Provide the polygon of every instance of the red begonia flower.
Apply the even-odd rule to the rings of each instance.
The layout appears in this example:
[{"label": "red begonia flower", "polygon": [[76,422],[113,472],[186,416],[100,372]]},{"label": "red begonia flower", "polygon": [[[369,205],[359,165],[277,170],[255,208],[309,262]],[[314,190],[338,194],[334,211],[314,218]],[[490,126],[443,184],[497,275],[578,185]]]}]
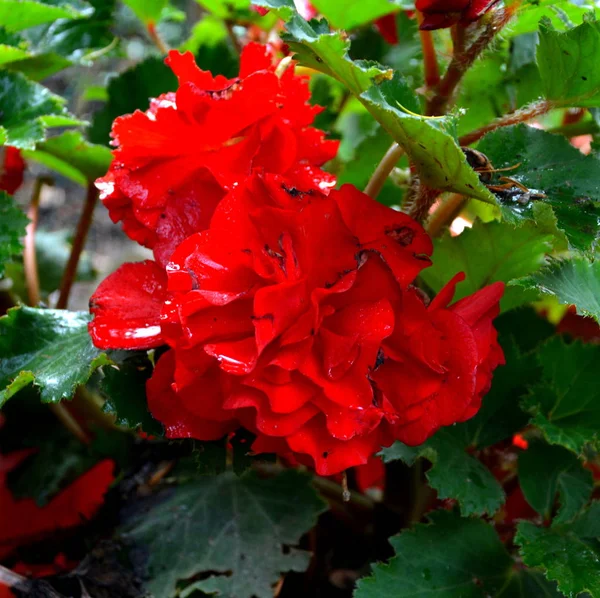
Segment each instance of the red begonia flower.
[{"label": "red begonia flower", "polygon": [[45,507],[39,507],[33,499],[15,499],[6,485],[6,475],[32,452],[27,450],[0,456],[0,540],[0,558],[4,558],[19,546],[38,541],[60,529],[65,529],[79,525],[90,519],[104,502],[104,496],[114,479],[113,471],[114,463],[110,460],[103,460],[94,466],[56,496]]},{"label": "red begonia flower", "polygon": [[570,306],[557,326],[557,334],[565,334],[578,339],[585,343],[591,343],[600,344],[600,326],[592,317],[585,317],[577,314],[575,306]]},{"label": "red begonia flower", "polygon": [[493,7],[499,0],[417,0],[415,6],[423,15],[423,20],[420,26],[421,30],[431,30],[447,28],[457,23],[467,25],[479,19]]},{"label": "red begonia flower", "polygon": [[22,157],[19,149],[11,146],[5,146],[3,149],[3,155],[2,166],[0,172],[0,190],[5,191],[9,194],[14,194],[16,190],[20,187],[23,181],[25,167],[26,165]]},{"label": "red begonia flower", "polygon": [[385,41],[392,45],[398,45],[399,39],[396,18],[396,14],[392,13],[379,18],[374,21],[375,26]]},{"label": "red begonia flower", "polygon": [[215,212],[210,229],[187,238],[176,250],[167,268],[169,297],[162,313],[162,335],[173,350],[163,357],[148,387],[149,405],[156,417],[166,423],[168,435],[213,438],[239,423],[257,435],[253,450],[271,450],[313,466],[321,475],[332,475],[351,466],[365,464],[374,453],[397,438],[411,444],[421,443],[441,426],[466,419],[476,412],[494,369],[503,359],[492,324],[503,288],[501,284],[493,285],[448,307],[458,276],[427,306],[411,282],[428,263],[432,243],[421,227],[406,215],[382,206],[348,185],[326,197],[314,189],[291,188],[281,176],[256,176],[224,199]]},{"label": "red begonia flower", "polygon": [[255,168],[274,173],[285,174],[304,186],[327,190],[335,183],[334,177],[318,168],[336,155],[338,142],[325,140],[323,132],[310,126],[321,108],[308,105],[309,93],[307,79],[295,75],[292,67],[278,74],[269,48],[251,42],[242,52],[239,76],[233,80],[198,69],[191,53],[170,52],[167,61],[179,80],[178,92],[165,94],[152,101],[149,110],[117,118],[113,125],[114,160],[108,173],[96,183],[113,222],[122,221],[125,232],[133,239],[154,250],[156,260],[163,265],[181,240],[208,227],[213,211],[226,192],[242,183]]}]

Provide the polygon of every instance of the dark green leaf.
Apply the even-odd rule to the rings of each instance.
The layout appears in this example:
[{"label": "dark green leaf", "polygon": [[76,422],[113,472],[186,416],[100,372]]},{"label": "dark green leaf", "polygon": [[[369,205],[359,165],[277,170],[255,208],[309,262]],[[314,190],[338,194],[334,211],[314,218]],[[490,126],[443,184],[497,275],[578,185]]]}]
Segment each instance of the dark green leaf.
[{"label": "dark green leaf", "polygon": [[507,220],[513,222],[536,218],[535,207],[542,202],[551,206],[557,218],[559,228],[564,231],[574,248],[588,250],[599,232],[600,206],[600,161],[592,156],[586,156],[570,145],[567,139],[523,125],[498,130],[486,136],[477,148],[488,156],[495,168],[509,167],[519,164],[518,168],[507,174],[532,190],[543,192],[547,198],[535,201],[527,201],[524,194],[502,202],[502,213]]},{"label": "dark green leaf", "polygon": [[36,161],[84,186],[105,174],[112,160],[112,155],[109,149],[102,145],[95,145],[86,141],[79,131],[69,131],[38,144],[35,150],[29,150],[24,153],[25,157]]},{"label": "dark green leaf", "polygon": [[150,57],[110,81],[108,88],[109,100],[103,108],[95,114],[89,135],[91,142],[99,144],[108,144],[110,131],[113,120],[119,116],[133,112],[137,109],[146,110],[149,105],[149,98],[156,97],[168,91],[174,91],[177,87],[177,79],[160,58]]},{"label": "dark green leaf", "polygon": [[0,319],[0,407],[19,390],[25,386],[32,383],[40,388],[41,401],[46,402],[55,402],[71,398],[77,386],[86,382],[97,367],[109,363],[109,359],[92,345],[87,328],[90,318],[89,314],[82,312],[71,312],[59,310],[48,310],[24,307],[10,309],[8,314]]},{"label": "dark green leaf", "polygon": [[562,598],[565,596],[558,591],[556,583],[545,579],[542,573],[529,569],[518,567],[513,569],[509,575],[508,580],[498,593],[494,594],[493,598]]},{"label": "dark green leaf", "polygon": [[0,5],[0,22],[8,31],[19,31],[64,18],[71,19],[84,17],[91,10],[90,5],[82,0],[1,0]]},{"label": "dark green leaf", "polygon": [[204,573],[205,577],[185,590],[181,596],[191,595],[194,590],[244,598],[272,598],[272,586],[283,572],[291,570],[301,571],[308,565],[308,554],[297,550],[282,552],[283,548],[297,543],[301,536],[313,526],[324,505],[310,484],[310,477],[296,471],[286,471],[276,477],[261,479],[253,472],[240,477],[231,472],[189,483],[166,492],[165,499],[126,528],[126,536],[148,551],[149,588],[156,597],[167,598],[175,596],[177,582]]},{"label": "dark green leaf", "polygon": [[411,464],[417,456],[427,458],[433,464],[426,474],[431,487],[435,489],[441,499],[451,498],[458,501],[463,515],[481,515],[485,513],[492,514],[497,511],[504,501],[504,492],[492,474],[480,461],[465,450],[465,441],[455,435],[453,429],[442,429],[422,445],[415,448],[407,447],[398,442],[381,452],[386,463],[399,458]]},{"label": "dark green leaf", "polygon": [[578,342],[567,344],[560,338],[555,338],[543,345],[536,353],[543,370],[543,377],[540,383],[532,387],[530,394],[523,400],[523,407],[535,415],[533,422],[540,427],[549,443],[558,444],[576,453],[582,453],[587,443],[598,447],[598,432],[600,428],[600,389],[597,382],[597,376],[600,369],[600,347],[592,345],[584,345]]},{"label": "dark green leaf", "polygon": [[[455,238],[447,234],[440,240],[436,240],[433,258],[433,266],[424,270],[421,275],[425,282],[437,293],[454,274],[461,271],[466,273],[466,280],[458,285],[456,299],[464,297],[493,282],[500,281],[507,282],[534,272],[545,263],[547,254],[553,249],[554,237],[548,231],[532,222],[526,222],[517,227],[497,222],[483,223],[477,220],[472,228],[465,231]],[[503,310],[509,309],[538,296],[536,292],[527,295],[520,289],[508,287],[500,304]]]},{"label": "dark green leaf", "polygon": [[514,541],[521,546],[521,554],[524,562],[529,566],[544,569],[547,579],[557,581],[559,590],[568,596],[576,596],[582,592],[588,592],[593,596],[600,596],[600,546],[597,540],[587,541],[573,532],[570,526],[561,526],[550,528],[540,528],[528,522],[521,522],[518,526],[518,531]]},{"label": "dark green leaf", "polygon": [[5,71],[0,71],[0,140],[2,144],[15,146],[24,149],[33,149],[36,143],[45,139],[47,127],[83,124],[78,120],[74,119],[67,111],[65,107],[66,100],[52,93],[44,87],[25,78],[22,74]]},{"label": "dark green leaf", "polygon": [[27,226],[28,220],[22,210],[17,206],[12,198],[5,191],[0,191],[0,277],[3,276],[5,263],[6,262],[19,254],[22,250],[21,238],[25,236],[25,227]]},{"label": "dark green leaf", "polygon": [[532,288],[542,293],[555,296],[561,304],[575,305],[579,314],[592,317],[600,323],[600,261],[590,261],[582,257],[576,257],[570,260],[555,261],[547,268],[540,270],[525,278],[515,283],[528,289]]},{"label": "dark green leaf", "polygon": [[528,449],[520,453],[518,465],[520,486],[528,503],[547,520],[551,518],[557,494],[559,493],[560,509],[554,519],[554,523],[562,523],[573,519],[587,503],[590,498],[593,487],[592,473],[584,468],[578,458],[569,451],[559,446],[550,446],[543,442],[530,442]]},{"label": "dark green leaf", "polygon": [[344,2],[339,2],[339,0],[313,0],[312,3],[319,13],[328,19],[333,27],[337,29],[344,29],[349,30],[362,25],[369,23],[382,16],[398,10],[400,8],[387,0],[370,0],[368,3],[361,0],[348,0]]},{"label": "dark green leaf", "polygon": [[600,106],[600,73],[597,66],[600,61],[600,23],[594,19],[588,19],[580,25],[565,32],[557,32],[548,21],[543,21],[540,30],[537,60],[546,98],[569,106]]},{"label": "dark green leaf", "polygon": [[486,596],[495,596],[497,591],[501,589],[510,573],[512,561],[492,526],[479,519],[460,518],[455,514],[443,510],[430,514],[431,524],[422,524],[389,539],[397,555],[387,564],[374,565],[372,576],[359,581],[354,598],[411,598],[417,596],[421,598],[482,598]]},{"label": "dark green leaf", "polygon": [[148,409],[146,399],[146,383],[152,373],[151,363],[145,355],[133,355],[117,365],[103,367],[103,377],[100,384],[101,391],[106,400],[102,411],[115,415],[117,424],[133,429],[142,429],[145,433],[157,436],[163,436],[163,426],[153,418]]}]

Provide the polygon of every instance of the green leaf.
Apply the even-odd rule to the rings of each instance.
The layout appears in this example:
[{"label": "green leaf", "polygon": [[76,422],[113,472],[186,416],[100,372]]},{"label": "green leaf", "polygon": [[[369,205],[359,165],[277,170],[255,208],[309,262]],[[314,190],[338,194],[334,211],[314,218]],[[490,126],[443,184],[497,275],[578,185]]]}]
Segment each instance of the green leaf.
[{"label": "green leaf", "polygon": [[349,30],[371,22],[378,18],[395,11],[398,11],[400,7],[395,5],[387,0],[370,0],[368,3],[361,0],[347,0],[343,3],[338,0],[313,0],[311,3],[331,24],[334,28]]},{"label": "green leaf", "polygon": [[136,15],[146,26],[149,24],[156,24],[160,19],[162,11],[168,5],[168,0],[123,0],[124,4],[130,7]]},{"label": "green leaf", "polygon": [[558,589],[568,596],[575,596],[583,592],[588,592],[593,596],[600,596],[600,545],[596,539],[588,541],[574,533],[571,527],[567,525],[548,528],[537,527],[529,522],[520,522],[514,542],[521,546],[520,552],[524,561],[528,566],[542,568],[547,578],[558,582]]},{"label": "green leaf", "polygon": [[[148,552],[149,589],[155,597],[168,598],[176,595],[176,583],[204,573],[204,577],[181,593],[183,597],[191,595],[194,590],[241,598],[272,598],[272,586],[283,571],[302,571],[308,564],[308,554],[294,549],[284,552],[283,548],[297,543],[301,536],[313,526],[324,505],[310,484],[310,477],[297,471],[286,471],[275,477],[260,479],[253,471],[241,477],[229,472],[183,485],[165,493],[164,500],[126,527],[126,536]],[[293,496],[293,509],[289,498]]]},{"label": "green leaf", "polygon": [[122,115],[132,113],[137,109],[146,110],[149,105],[149,98],[157,97],[161,94],[170,91],[174,91],[177,87],[177,80],[170,68],[167,67],[161,59],[152,56],[111,80],[108,86],[109,99],[103,108],[94,115],[93,122],[89,132],[90,141],[97,144],[108,144],[110,129],[115,118]]},{"label": "green leaf", "polygon": [[495,513],[504,502],[504,491],[491,473],[480,461],[465,450],[465,443],[449,429],[442,429],[419,447],[407,447],[398,441],[381,452],[385,462],[401,459],[411,465],[417,457],[424,457],[433,464],[426,474],[430,485],[436,490],[440,499],[448,498],[458,500],[463,516],[490,514]]},{"label": "green leaf", "polygon": [[88,143],[79,131],[69,131],[38,144],[35,150],[29,150],[24,152],[25,157],[36,161],[84,186],[105,174],[112,160],[112,153],[106,146]]},{"label": "green leaf", "polygon": [[152,373],[152,366],[146,355],[128,354],[126,359],[117,365],[103,367],[103,375],[100,385],[101,391],[106,400],[103,406],[103,411],[116,416],[116,423],[131,429],[142,429],[145,433],[157,436],[162,436],[164,432],[161,424],[153,418],[148,409],[146,399],[146,383]]},{"label": "green leaf", "polygon": [[2,116],[0,128],[0,140],[2,144],[14,146],[23,149],[34,149],[36,143],[45,139],[47,127],[76,125],[83,123],[70,116],[65,107],[66,100],[52,93],[46,88],[27,79],[22,74],[5,71],[0,71],[0,112]]},{"label": "green leaf", "polygon": [[600,22],[589,18],[580,25],[565,32],[557,32],[548,21],[543,21],[540,27],[537,61],[545,93],[547,99],[555,101],[567,106],[600,106],[600,73],[597,66],[600,61]]},{"label": "green leaf", "polygon": [[[476,221],[472,229],[466,229],[461,235],[453,237],[448,233],[434,243],[433,266],[423,271],[421,277],[437,293],[451,277],[458,272],[465,272],[467,279],[457,286],[456,300],[471,294],[489,284],[498,281],[508,282],[536,271],[546,262],[546,254],[550,253],[553,247],[554,237],[543,228],[532,222],[525,222],[517,227],[504,223],[495,222],[484,223]],[[507,310],[536,297],[537,293],[525,294],[519,287],[507,287],[500,308]]]},{"label": "green leaf", "polygon": [[564,594],[558,591],[556,583],[546,580],[542,574],[536,571],[527,568],[515,567],[509,575],[508,580],[498,593],[494,594],[493,598],[564,598]]},{"label": "green leaf", "polygon": [[590,261],[582,257],[576,257],[569,260],[554,261],[548,267],[514,283],[525,288],[532,288],[544,294],[555,296],[561,304],[575,305],[579,314],[593,318],[600,323],[600,261]]},{"label": "green leaf", "polygon": [[[242,14],[245,16],[250,16],[250,0],[196,0],[203,8],[213,15],[222,19],[236,19]],[[253,2],[252,2],[252,4],[258,4]],[[295,11],[293,3],[292,6]]]},{"label": "green leaf", "polygon": [[91,318],[88,313],[23,307],[9,309],[8,314],[0,319],[0,407],[20,389],[31,383],[39,387],[42,402],[58,402],[63,399],[70,399],[78,385],[85,383],[96,368],[109,362],[108,358],[92,345],[87,328]]},{"label": "green leaf", "polygon": [[558,444],[578,454],[582,453],[587,444],[598,447],[598,433],[600,429],[600,389],[597,383],[597,374],[600,369],[600,347],[592,345],[585,345],[578,342],[567,344],[560,338],[554,338],[542,346],[537,352],[543,371],[542,381],[531,388],[530,395],[523,400],[522,406],[534,415],[533,423],[542,430],[547,440],[552,444]]},{"label": "green leaf", "polygon": [[89,4],[80,0],[0,0],[0,22],[8,31],[19,31],[64,18],[72,19],[84,17],[91,10]]},{"label": "green leaf", "polygon": [[503,35],[511,37],[529,33],[537,32],[539,28],[539,24],[542,19],[549,20],[553,27],[557,29],[563,30],[571,28],[574,22],[581,22],[582,18],[589,10],[590,6],[580,5],[576,4],[570,0],[560,0],[557,2],[553,0],[539,0],[541,1],[532,2],[525,4],[519,11],[515,20],[511,23],[511,27],[506,30]]},{"label": "green leaf", "polygon": [[487,135],[481,142],[478,147],[491,161],[495,168],[504,168],[519,164],[518,168],[506,174],[533,190],[543,192],[547,197],[541,200],[529,201],[523,195],[502,201],[502,214],[509,221],[515,223],[524,219],[536,219],[535,206],[543,203],[551,206],[556,216],[559,229],[563,230],[573,247],[583,250],[589,250],[599,231],[600,207],[600,161],[592,156],[586,156],[570,145],[567,139],[524,125],[500,129]]},{"label": "green leaf", "polygon": [[[404,149],[417,170],[422,184],[445,191],[453,191],[495,204],[495,199],[479,179],[478,175],[468,166],[466,159],[455,138],[455,117],[426,118],[415,113],[419,105],[412,90],[399,74],[374,62],[351,60],[348,54],[350,43],[341,32],[331,32],[326,21],[306,21],[294,13],[286,25],[288,32],[284,38],[300,63],[335,78],[360,100],[373,116],[391,136]],[[262,1],[261,5],[273,8],[282,16],[289,15],[292,8],[287,4]]]},{"label": "green leaf", "polygon": [[593,481],[591,472],[585,469],[575,455],[569,451],[559,446],[550,446],[543,442],[530,442],[528,449],[520,453],[518,464],[520,486],[528,503],[548,521],[551,517],[558,492],[561,507],[553,521],[553,524],[563,523],[572,519],[580,512],[590,499],[593,487]]},{"label": "green leaf", "polygon": [[512,561],[492,526],[479,519],[463,519],[452,513],[438,510],[430,515],[431,524],[421,524],[390,539],[396,555],[386,564],[374,565],[372,576],[359,581],[353,598],[411,598],[417,596],[421,598],[481,598],[494,595],[503,586],[512,566]]},{"label": "green leaf", "polygon": [[27,226],[28,220],[24,213],[16,204],[10,195],[3,191],[0,191],[0,277],[3,275],[6,262],[21,253],[22,249],[21,239],[25,234],[25,227]]}]

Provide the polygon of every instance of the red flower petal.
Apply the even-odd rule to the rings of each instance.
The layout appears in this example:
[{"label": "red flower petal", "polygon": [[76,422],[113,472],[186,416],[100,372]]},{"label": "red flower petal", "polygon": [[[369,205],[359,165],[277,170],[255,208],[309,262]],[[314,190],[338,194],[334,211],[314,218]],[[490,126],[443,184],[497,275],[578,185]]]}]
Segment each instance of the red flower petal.
[{"label": "red flower petal", "polygon": [[20,150],[11,146],[5,146],[3,149],[3,161],[2,168],[0,172],[0,190],[5,191],[10,195],[14,194],[23,182],[24,172],[26,165],[22,157]]}]

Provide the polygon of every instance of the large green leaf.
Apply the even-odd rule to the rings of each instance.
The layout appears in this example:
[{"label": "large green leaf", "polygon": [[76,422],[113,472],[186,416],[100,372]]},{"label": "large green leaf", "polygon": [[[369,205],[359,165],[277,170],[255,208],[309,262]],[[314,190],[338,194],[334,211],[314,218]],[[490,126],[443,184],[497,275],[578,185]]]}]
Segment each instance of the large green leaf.
[{"label": "large green leaf", "polygon": [[431,524],[421,524],[390,539],[396,555],[388,563],[374,565],[372,575],[358,582],[354,598],[447,598],[481,598],[495,595],[505,584],[511,573],[512,561],[492,526],[479,519],[463,518],[447,511],[438,511],[430,514]]},{"label": "large green leaf", "polygon": [[590,6],[580,5],[576,4],[570,0],[538,0],[522,4],[516,18],[511,23],[510,27],[503,31],[503,35],[511,37],[529,33],[537,32],[539,28],[539,24],[542,19],[549,21],[554,28],[561,30],[567,30],[573,26],[573,23],[580,23],[584,14],[589,11]]},{"label": "large green leaf", "polygon": [[575,305],[579,314],[592,317],[600,323],[600,261],[590,261],[582,257],[576,257],[570,260],[555,261],[548,267],[538,271],[515,283],[528,289],[532,288],[542,293],[555,296],[561,304]]},{"label": "large green leaf", "polygon": [[148,555],[149,589],[156,598],[168,598],[176,595],[176,582],[202,574],[203,578],[178,595],[189,596],[195,590],[240,598],[272,598],[272,586],[283,572],[291,570],[301,571],[308,565],[308,554],[288,547],[296,544],[302,535],[313,526],[324,505],[310,484],[310,477],[296,471],[286,471],[275,477],[262,479],[252,472],[240,477],[230,472],[182,485],[165,493],[164,500],[126,527],[126,537],[145,549]]},{"label": "large green leaf", "polygon": [[374,62],[353,61],[349,56],[350,43],[344,33],[330,31],[325,20],[308,22],[293,12],[289,3],[262,0],[258,4],[274,9],[285,18],[292,15],[286,26],[288,33],[284,37],[300,63],[333,77],[345,85],[348,90],[357,97],[398,144],[402,146],[415,166],[423,184],[436,189],[458,192],[491,203],[495,203],[493,196],[481,183],[477,174],[468,166],[466,159],[455,138],[455,117],[427,118],[414,113],[419,105],[413,91],[400,76]]},{"label": "large green leaf", "polygon": [[506,173],[532,190],[543,192],[548,197],[544,199],[527,201],[527,195],[520,195],[502,201],[502,213],[507,220],[513,222],[536,218],[535,204],[543,203],[551,206],[556,216],[559,228],[564,231],[573,247],[584,250],[590,249],[600,229],[600,161],[592,156],[585,156],[570,144],[565,138],[523,125],[500,129],[486,136],[477,148],[488,156],[495,168],[501,168],[519,165],[515,170]]},{"label": "large green leaf", "polygon": [[540,427],[548,441],[553,444],[559,444],[576,453],[582,453],[586,445],[598,446],[598,434],[600,430],[600,388],[597,382],[598,371],[600,371],[600,347],[592,345],[585,345],[578,342],[567,344],[560,338],[554,338],[538,349],[538,358],[543,370],[543,377],[541,382],[531,388],[530,395],[524,399],[523,406],[534,415],[533,422]]},{"label": "large green leaf", "polygon": [[0,0],[0,23],[9,31],[19,31],[64,18],[71,19],[85,17],[91,10],[90,5],[82,0]]},{"label": "large green leaf", "polygon": [[0,277],[4,273],[5,263],[20,253],[22,250],[21,238],[25,236],[25,228],[28,222],[27,218],[21,209],[17,206],[12,198],[5,191],[0,191]]},{"label": "large green leaf", "polygon": [[567,596],[576,596],[583,592],[588,592],[593,596],[600,596],[600,545],[598,540],[578,533],[580,526],[576,523],[546,528],[537,527],[529,522],[521,522],[518,526],[518,531],[514,541],[521,547],[520,551],[524,562],[529,566],[544,569],[547,578],[558,582],[558,588]]},{"label": "large green leaf", "polygon": [[388,0],[370,0],[367,3],[362,0],[348,0],[344,2],[339,2],[339,0],[314,0],[310,3],[337,29],[344,29],[348,30],[371,22],[380,17],[400,9],[401,8]]},{"label": "large green leaf", "polygon": [[[467,279],[458,285],[456,299],[464,297],[493,282],[499,281],[508,282],[536,271],[546,262],[546,254],[551,252],[555,237],[544,228],[532,222],[526,222],[517,227],[505,223],[476,221],[473,228],[465,230],[461,235],[454,237],[447,233],[443,238],[436,240],[433,257],[433,266],[424,270],[421,275],[424,281],[436,292],[457,272],[465,272]],[[536,292],[528,294],[516,287],[507,287],[501,305],[504,311],[538,296]]]},{"label": "large green leaf", "polygon": [[476,458],[466,451],[465,444],[452,430],[442,429],[420,447],[408,447],[398,442],[381,452],[385,462],[400,459],[410,465],[419,457],[427,458],[432,464],[426,475],[430,485],[437,491],[439,499],[451,498],[458,501],[463,515],[472,515],[493,514],[504,503],[504,493],[500,485],[488,469]]},{"label": "large green leaf", "polygon": [[4,71],[0,71],[0,112],[2,116],[0,127],[0,143],[10,145],[23,149],[33,149],[36,143],[46,138],[46,127],[75,125],[83,123],[70,115],[65,108],[66,100],[51,93],[47,88],[28,80],[23,74]]},{"label": "large green leaf", "polygon": [[78,385],[85,383],[96,368],[109,362],[108,358],[94,347],[89,336],[87,327],[91,317],[86,312],[72,312],[60,310],[48,310],[24,307],[10,309],[8,314],[0,319],[0,407],[20,389],[31,383],[39,387],[42,402],[57,402],[63,399],[70,399]]},{"label": "large green leaf", "polygon": [[555,31],[550,22],[543,21],[540,30],[537,60],[546,98],[570,106],[600,106],[600,73],[597,67],[600,62],[600,22],[588,17],[584,23],[572,29],[562,32]]},{"label": "large green leaf", "polygon": [[36,161],[84,186],[105,174],[112,160],[112,154],[106,146],[92,144],[87,141],[79,131],[69,131],[38,144],[35,150],[28,150],[24,152],[25,157]]},{"label": "large green leaf", "polygon": [[547,520],[551,518],[557,494],[559,494],[560,510],[554,519],[554,523],[562,523],[574,518],[583,508],[589,500],[593,489],[593,482],[591,472],[583,468],[582,464],[574,454],[559,446],[550,446],[543,442],[530,442],[528,449],[520,453],[518,462],[520,486],[528,503]]}]

